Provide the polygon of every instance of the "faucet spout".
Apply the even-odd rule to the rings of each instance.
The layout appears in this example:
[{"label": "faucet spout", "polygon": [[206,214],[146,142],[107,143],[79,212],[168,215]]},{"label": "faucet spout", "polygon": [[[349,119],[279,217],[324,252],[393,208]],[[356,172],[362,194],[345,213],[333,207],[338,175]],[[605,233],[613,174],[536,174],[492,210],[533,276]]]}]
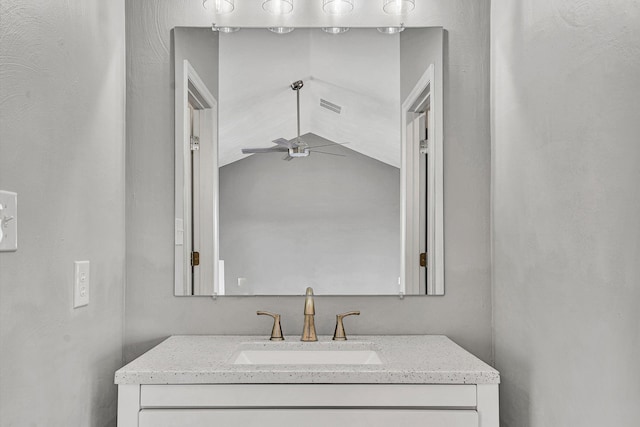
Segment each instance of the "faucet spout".
[{"label": "faucet spout", "polygon": [[315,315],[315,310],[313,294],[313,290],[311,287],[307,287],[306,291],[305,302],[304,314],[307,315]]},{"label": "faucet spout", "polygon": [[317,341],[317,338],[314,321],[315,309],[313,294],[313,289],[309,286],[306,291],[305,301],[304,316],[304,324],[302,336],[300,341],[307,342],[313,342]]}]

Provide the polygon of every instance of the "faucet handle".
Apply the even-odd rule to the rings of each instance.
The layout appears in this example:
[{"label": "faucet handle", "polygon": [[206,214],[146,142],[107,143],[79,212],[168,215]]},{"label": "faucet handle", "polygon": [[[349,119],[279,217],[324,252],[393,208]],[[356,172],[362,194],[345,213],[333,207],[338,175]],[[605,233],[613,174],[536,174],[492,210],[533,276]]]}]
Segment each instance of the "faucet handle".
[{"label": "faucet handle", "polygon": [[275,341],[283,341],[284,339],[282,332],[280,319],[281,315],[264,311],[257,311],[257,315],[267,315],[273,317],[274,321],[273,328],[271,334],[270,340]]},{"label": "faucet handle", "polygon": [[360,311],[352,311],[336,315],[336,326],[333,338],[333,340],[342,341],[347,340],[344,328],[343,322],[343,318],[348,316],[355,315],[360,315]]}]

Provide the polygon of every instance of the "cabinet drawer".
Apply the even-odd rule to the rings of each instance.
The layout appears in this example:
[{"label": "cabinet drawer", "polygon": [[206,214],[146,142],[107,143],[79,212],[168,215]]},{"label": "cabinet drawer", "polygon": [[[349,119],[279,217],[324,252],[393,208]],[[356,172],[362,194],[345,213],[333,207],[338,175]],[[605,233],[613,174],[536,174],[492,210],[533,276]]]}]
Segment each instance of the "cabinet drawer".
[{"label": "cabinet drawer", "polygon": [[282,407],[296,408],[305,407],[329,407],[333,408],[356,407],[401,407],[475,409],[477,402],[476,385],[423,385],[401,384],[283,384],[277,385],[257,384],[213,384],[211,385],[145,385],[141,386],[140,407],[145,408],[179,408]]},{"label": "cabinet drawer", "polygon": [[149,409],[141,411],[139,415],[140,427],[241,427],[286,427],[290,426],[321,427],[331,426],[336,427],[415,427],[419,426],[432,427],[478,427],[478,413],[472,410],[415,410],[393,409],[211,409],[205,410],[183,409]]}]

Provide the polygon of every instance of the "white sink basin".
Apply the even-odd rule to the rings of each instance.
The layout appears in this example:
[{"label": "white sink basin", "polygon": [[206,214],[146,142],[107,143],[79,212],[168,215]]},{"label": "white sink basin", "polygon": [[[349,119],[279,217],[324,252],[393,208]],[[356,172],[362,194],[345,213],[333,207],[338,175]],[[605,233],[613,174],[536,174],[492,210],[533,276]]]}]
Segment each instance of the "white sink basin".
[{"label": "white sink basin", "polygon": [[375,365],[383,363],[377,352],[368,346],[356,345],[337,346],[312,344],[302,347],[298,345],[289,346],[285,345],[279,345],[260,347],[240,348],[231,359],[231,363],[237,365]]}]

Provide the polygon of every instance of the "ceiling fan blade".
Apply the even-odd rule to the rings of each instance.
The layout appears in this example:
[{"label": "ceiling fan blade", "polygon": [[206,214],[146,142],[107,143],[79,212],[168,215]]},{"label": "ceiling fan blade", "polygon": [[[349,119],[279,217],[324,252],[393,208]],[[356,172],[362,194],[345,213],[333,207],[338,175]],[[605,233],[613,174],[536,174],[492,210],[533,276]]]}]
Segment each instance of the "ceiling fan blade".
[{"label": "ceiling fan blade", "polygon": [[277,152],[283,152],[288,151],[288,148],[279,146],[275,146],[277,147],[263,148],[243,148],[242,151],[243,154],[268,153]]},{"label": "ceiling fan blade", "polygon": [[274,143],[280,146],[286,147],[288,149],[295,148],[297,145],[293,142],[291,142],[283,138],[278,138],[278,139],[271,141]]},{"label": "ceiling fan blade", "polygon": [[283,158],[283,160],[288,161],[290,161],[294,158],[292,157],[287,153]]},{"label": "ceiling fan blade", "polygon": [[344,157],[346,157],[346,155],[340,154],[330,153],[321,151],[309,150],[309,152],[322,154],[329,155]]},{"label": "ceiling fan blade", "polygon": [[324,147],[339,145],[340,146],[348,144],[350,144],[350,142],[345,142],[343,143],[335,143],[327,144],[312,146],[308,147],[311,149],[319,148]]}]

